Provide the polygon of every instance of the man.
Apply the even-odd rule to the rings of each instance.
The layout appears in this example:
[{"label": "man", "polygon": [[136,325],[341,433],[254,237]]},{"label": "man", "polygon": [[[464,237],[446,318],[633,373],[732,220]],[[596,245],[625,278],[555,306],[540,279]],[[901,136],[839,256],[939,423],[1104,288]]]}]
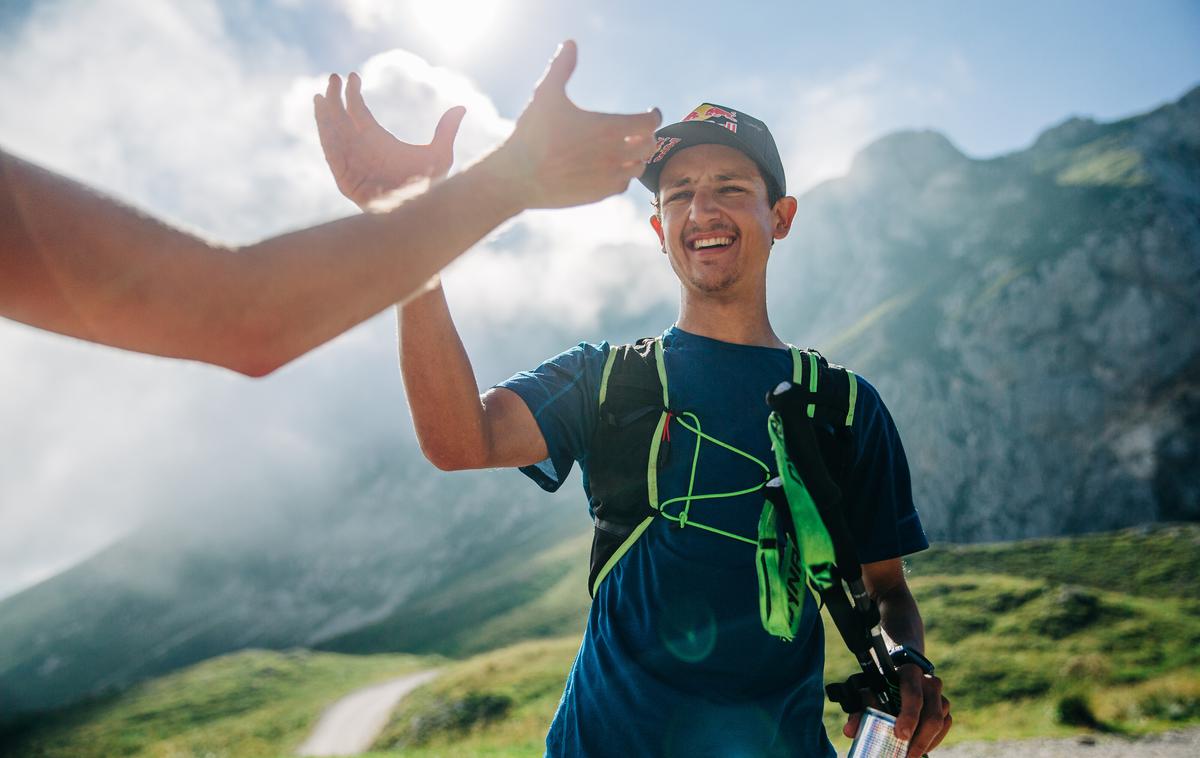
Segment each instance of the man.
[{"label": "man", "polygon": [[[766,392],[793,375],[793,354],[769,324],[766,306],[766,265],[774,241],[788,235],[798,202],[786,194],[784,171],[773,139],[763,122],[727,108],[704,103],[681,122],[662,129],[641,181],[654,193],[653,231],[680,282],[680,317],[657,342],[655,362],[663,397],[649,457],[637,450],[630,468],[642,465],[652,516],[598,568],[594,547],[591,609],[583,641],[546,741],[548,755],[833,755],[821,723],[823,640],[816,606],[807,593],[799,629],[790,642],[765,633],[759,612],[754,540],[772,455],[766,428]],[[476,381],[439,287],[400,307],[402,372],[421,448],[434,464],[446,470],[516,466],[547,490],[557,489],[578,460],[592,506],[612,453],[597,430],[629,423],[606,411],[617,347],[584,343],[477,396]],[[852,413],[855,447],[845,499],[851,509],[867,503],[875,517],[855,534],[866,584],[878,604],[888,638],[912,651],[924,651],[923,624],[903,576],[900,557],[928,546],[912,502],[907,464],[897,432],[876,390],[863,381]],[[903,709],[895,731],[911,741],[910,757],[938,745],[952,723],[939,680],[912,663],[900,666]],[[598,546],[608,528],[593,508]],[[845,726],[848,737],[856,732],[858,713]]]},{"label": "man", "polygon": [[[0,151],[0,316],[78,338],[135,351],[208,362],[252,376],[263,376],[418,290],[443,267],[501,223],[525,209],[583,204],[623,191],[640,170],[660,119],[657,112],[624,116],[581,111],[568,100],[564,87],[576,64],[576,46],[569,41],[561,46],[508,140],[476,165],[393,208],[290,233],[238,249],[221,246],[174,228],[45,169]],[[452,143],[464,110],[452,109],[441,119],[432,144],[416,146],[398,142],[374,121],[362,103],[359,80],[352,76],[347,92],[348,109],[342,105],[340,80],[332,76],[327,94],[315,98],[316,116],[335,145],[325,141],[326,156],[339,178],[339,187],[353,199],[379,194],[372,172],[384,171],[390,188],[444,176],[452,162]],[[339,153],[336,144],[353,139],[365,165]],[[342,178],[354,174],[353,186]]]}]

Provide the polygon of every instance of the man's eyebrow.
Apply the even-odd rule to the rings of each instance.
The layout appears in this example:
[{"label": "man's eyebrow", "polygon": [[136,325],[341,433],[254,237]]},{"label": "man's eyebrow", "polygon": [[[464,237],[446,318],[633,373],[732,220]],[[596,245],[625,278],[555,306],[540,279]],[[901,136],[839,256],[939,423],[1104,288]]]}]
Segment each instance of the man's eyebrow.
[{"label": "man's eyebrow", "polygon": [[[714,179],[718,181],[739,180],[750,180],[753,175],[736,170],[728,170],[714,175]],[[666,185],[668,189],[686,186],[692,183],[691,177],[682,177]]]}]

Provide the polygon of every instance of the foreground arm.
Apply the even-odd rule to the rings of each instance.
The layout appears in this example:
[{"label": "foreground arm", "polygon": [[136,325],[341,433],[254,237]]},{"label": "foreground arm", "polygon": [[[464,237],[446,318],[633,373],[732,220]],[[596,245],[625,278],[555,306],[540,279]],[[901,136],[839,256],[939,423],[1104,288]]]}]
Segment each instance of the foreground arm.
[{"label": "foreground arm", "polygon": [[[394,208],[295,232],[237,249],[218,245],[174,228],[70,180],[0,151],[0,316],[114,347],[213,363],[253,376],[266,374],[421,288],[435,273],[501,223],[526,208],[560,206],[590,202],[623,190],[640,169],[640,157],[652,143],[657,113],[622,116],[565,110],[563,86],[575,59],[572,44],[554,62],[508,142],[477,165]],[[417,173],[444,171],[456,122],[447,127],[445,118],[428,156],[414,172],[406,160],[388,164],[393,187],[406,185]],[[343,188],[352,162],[336,177]],[[372,192],[370,183],[359,182],[357,189]]]},{"label": "foreground arm", "polygon": [[503,156],[495,156],[385,213],[364,215],[294,232],[241,248],[223,247],[177,229],[45,169],[0,152],[0,316],[83,339],[137,351],[209,362],[253,376],[265,375],[417,290],[447,263],[522,208],[519,200],[507,191]]},{"label": "foreground arm", "polygon": [[[942,681],[936,676],[925,676],[917,666],[910,664],[899,668],[901,692],[901,711],[896,723],[896,734],[903,739],[911,739],[908,758],[916,758],[936,747],[942,740],[952,725],[949,702],[942,694]],[[924,627],[919,610],[904,578],[902,561],[897,558],[863,565],[863,574],[865,586],[878,606],[885,635],[894,643],[925,653]],[[844,730],[846,736],[853,736],[857,731],[860,714],[852,714]]]}]

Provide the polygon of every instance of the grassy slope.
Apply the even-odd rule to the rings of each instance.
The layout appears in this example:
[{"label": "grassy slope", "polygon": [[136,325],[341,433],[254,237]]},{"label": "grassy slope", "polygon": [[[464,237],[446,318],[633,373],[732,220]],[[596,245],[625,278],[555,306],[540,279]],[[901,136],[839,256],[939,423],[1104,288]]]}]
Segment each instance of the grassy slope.
[{"label": "grassy slope", "polygon": [[363,686],[440,663],[437,659],[402,655],[350,656],[326,653],[246,651],[222,656],[129,689],[123,693],[39,718],[23,731],[0,736],[0,755],[84,758],[118,756],[239,756],[273,756],[290,754],[301,743],[324,708],[334,699]]},{"label": "grassy slope", "polygon": [[320,649],[350,653],[402,650],[417,653],[432,653],[460,657],[491,650],[525,639],[580,633],[589,602],[586,587],[591,531],[545,546],[523,546],[497,561],[466,572],[440,590],[405,605],[403,618],[392,617],[321,644]]},{"label": "grassy slope", "polygon": [[[1184,526],[998,545],[937,547],[911,560],[910,581],[928,624],[929,647],[955,705],[956,725],[951,741],[1075,734],[1083,727],[1062,723],[1058,711],[1078,696],[1105,729],[1136,733],[1200,721],[1200,604],[1187,578],[1200,578],[1200,526]],[[578,644],[577,635],[526,643],[463,660],[402,704],[376,746],[382,750],[403,746],[405,755],[430,757],[465,755],[524,756],[541,754],[541,744]],[[827,677],[840,679],[853,671],[854,664],[831,629],[827,629]],[[831,705],[826,712],[826,726],[842,752],[841,714]]]},{"label": "grassy slope", "polygon": [[[928,623],[929,653],[938,663],[957,713],[952,740],[1070,734],[1082,728],[1061,723],[1055,712],[1076,695],[1106,728],[1135,733],[1200,721],[1200,595],[1190,583],[1200,577],[1200,525],[1163,527],[1073,538],[978,546],[939,546],[911,559],[910,581]],[[360,686],[432,664],[429,658],[252,652],[219,658],[44,721],[12,750],[20,755],[282,755],[300,742],[325,704]],[[377,746],[402,746],[413,756],[537,756],[576,650],[585,610],[586,539],[556,544],[527,560],[531,575],[552,575],[540,594],[507,604],[499,615],[481,621],[477,605],[490,593],[506,593],[512,581],[501,576],[464,578],[461,597],[447,591],[438,601],[450,608],[460,599],[473,640],[461,637],[453,646],[508,645],[446,665],[444,676],[415,692],[401,705]],[[844,678],[854,666],[835,634],[827,633],[827,675]],[[831,706],[825,720],[831,735],[840,734],[840,715]],[[454,615],[445,611],[440,623],[450,629]]]}]

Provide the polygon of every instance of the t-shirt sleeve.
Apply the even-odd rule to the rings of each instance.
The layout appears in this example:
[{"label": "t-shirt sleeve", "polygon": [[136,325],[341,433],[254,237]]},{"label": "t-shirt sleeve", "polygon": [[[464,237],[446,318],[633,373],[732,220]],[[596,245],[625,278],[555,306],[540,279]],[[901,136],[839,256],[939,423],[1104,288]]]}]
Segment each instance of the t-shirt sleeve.
[{"label": "t-shirt sleeve", "polygon": [[928,542],[913,500],[909,468],[901,440],[892,418],[876,389],[859,376],[858,402],[855,411],[854,427],[857,453],[849,481],[848,503],[851,513],[860,514],[858,549],[860,562],[867,563],[896,558],[926,549]]},{"label": "t-shirt sleeve", "polygon": [[609,347],[608,343],[595,344],[581,343],[576,346],[548,360],[533,370],[519,373],[495,386],[513,391],[525,402],[538,424],[548,450],[547,460],[519,469],[547,491],[555,492],[567,477],[575,461],[584,459],[598,419],[599,385]]}]

